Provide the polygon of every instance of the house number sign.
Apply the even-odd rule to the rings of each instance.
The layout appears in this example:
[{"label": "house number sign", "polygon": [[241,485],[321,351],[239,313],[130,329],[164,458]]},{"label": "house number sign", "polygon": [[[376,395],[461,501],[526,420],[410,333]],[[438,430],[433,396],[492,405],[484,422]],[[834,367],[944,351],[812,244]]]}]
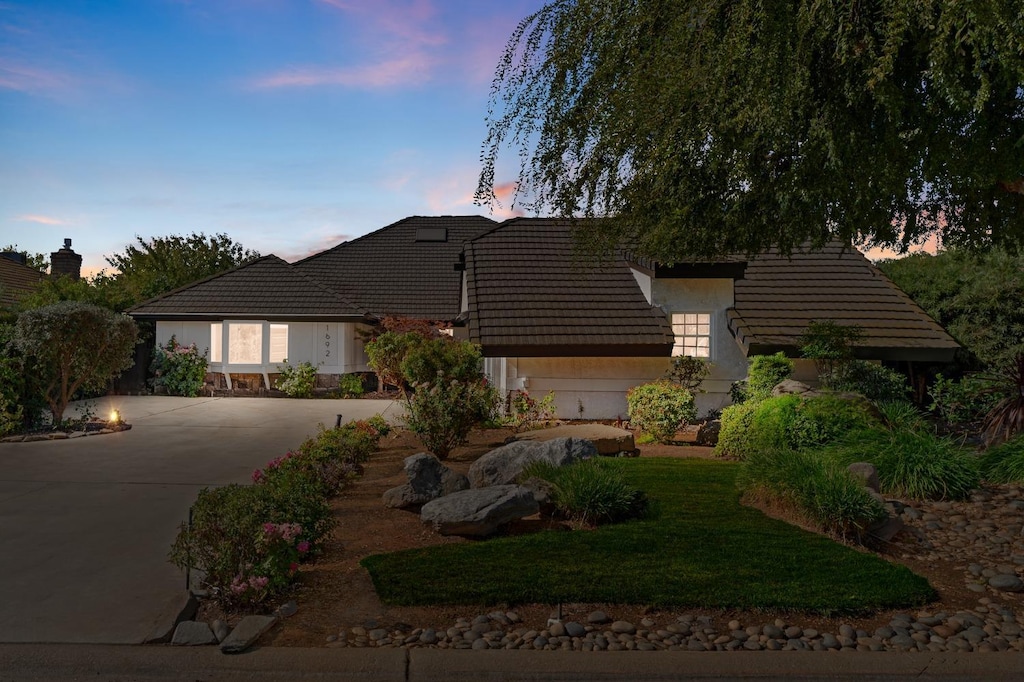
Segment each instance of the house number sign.
[{"label": "house number sign", "polygon": [[317,325],[318,331],[318,338],[317,343],[319,351],[319,365],[336,366],[340,364],[340,358],[342,349],[342,345],[337,324],[332,324],[320,323]]}]

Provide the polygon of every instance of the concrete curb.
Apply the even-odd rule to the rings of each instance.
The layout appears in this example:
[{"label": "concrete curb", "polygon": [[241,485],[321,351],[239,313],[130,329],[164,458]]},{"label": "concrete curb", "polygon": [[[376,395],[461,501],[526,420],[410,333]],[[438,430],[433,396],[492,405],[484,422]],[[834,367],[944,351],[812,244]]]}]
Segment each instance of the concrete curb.
[{"label": "concrete curb", "polygon": [[1018,680],[1024,663],[1020,654],[1010,653],[983,655],[975,653],[957,656],[939,654],[762,652],[749,654],[673,652],[637,654],[630,652],[604,652],[591,655],[569,652],[491,651],[487,652],[385,649],[329,649],[265,648],[234,656],[222,656],[216,647],[158,647],[82,645],[0,644],[0,682],[66,680],[179,680],[214,679],[225,682],[262,682],[266,680],[325,680],[369,682],[430,682],[468,679],[519,682],[547,681],[564,682],[631,680],[654,682],[673,680],[798,680],[802,682],[862,678],[875,680],[996,681]]}]

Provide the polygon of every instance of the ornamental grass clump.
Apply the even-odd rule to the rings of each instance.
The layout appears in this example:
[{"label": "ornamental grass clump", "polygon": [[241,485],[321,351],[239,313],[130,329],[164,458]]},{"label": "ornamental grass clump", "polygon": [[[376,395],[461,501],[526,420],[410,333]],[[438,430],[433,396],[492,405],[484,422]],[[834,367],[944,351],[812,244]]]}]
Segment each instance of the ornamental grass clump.
[{"label": "ornamental grass clump", "polygon": [[579,461],[567,466],[559,467],[545,461],[535,461],[526,467],[519,479],[525,481],[535,477],[551,484],[553,502],[558,515],[579,526],[594,526],[643,517],[648,511],[648,501],[644,492],[624,481],[620,472],[608,463],[595,459]]},{"label": "ornamental grass clump", "polygon": [[877,467],[882,493],[912,499],[965,499],[979,484],[978,458],[952,439],[938,436],[928,430],[896,427],[887,429],[865,429],[852,432],[840,442],[826,448],[824,455],[844,465],[859,461],[871,462]]},{"label": "ornamental grass clump", "polygon": [[691,392],[682,386],[667,380],[661,380],[631,388],[627,393],[628,414],[631,426],[653,437],[658,443],[669,443],[673,441],[678,430],[693,422],[696,418],[696,408],[694,398]]},{"label": "ornamental grass clump", "polygon": [[994,447],[990,448],[983,454],[979,463],[982,476],[985,480],[994,483],[1024,483],[1024,434]]},{"label": "ornamental grass clump", "polygon": [[748,501],[766,503],[772,506],[781,507],[801,520],[827,533],[843,537],[856,537],[872,523],[884,517],[885,511],[881,502],[871,496],[860,481],[853,477],[841,464],[823,457],[814,450],[793,451],[789,450],[760,450],[753,453],[744,461],[737,482]]}]

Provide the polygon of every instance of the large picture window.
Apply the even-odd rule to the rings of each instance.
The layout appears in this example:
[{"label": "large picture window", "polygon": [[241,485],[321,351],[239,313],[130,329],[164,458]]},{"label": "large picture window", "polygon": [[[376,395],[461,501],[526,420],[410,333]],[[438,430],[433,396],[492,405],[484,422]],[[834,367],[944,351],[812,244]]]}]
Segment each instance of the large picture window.
[{"label": "large picture window", "polygon": [[255,365],[262,364],[263,325],[258,323],[230,323],[228,336],[229,352],[229,364],[248,364]]},{"label": "large picture window", "polygon": [[710,358],[711,340],[711,313],[672,313],[671,321],[675,342],[672,353],[673,356],[688,356],[702,358]]}]

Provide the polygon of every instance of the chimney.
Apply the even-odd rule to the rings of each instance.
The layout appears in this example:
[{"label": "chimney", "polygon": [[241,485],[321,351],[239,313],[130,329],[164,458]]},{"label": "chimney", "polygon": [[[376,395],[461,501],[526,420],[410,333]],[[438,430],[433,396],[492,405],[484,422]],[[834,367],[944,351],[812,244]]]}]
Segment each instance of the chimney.
[{"label": "chimney", "polygon": [[54,277],[65,275],[70,276],[74,281],[80,279],[80,273],[82,260],[82,256],[74,252],[71,247],[73,241],[69,238],[65,238],[63,247],[58,251],[51,253],[51,263],[50,274]]}]

